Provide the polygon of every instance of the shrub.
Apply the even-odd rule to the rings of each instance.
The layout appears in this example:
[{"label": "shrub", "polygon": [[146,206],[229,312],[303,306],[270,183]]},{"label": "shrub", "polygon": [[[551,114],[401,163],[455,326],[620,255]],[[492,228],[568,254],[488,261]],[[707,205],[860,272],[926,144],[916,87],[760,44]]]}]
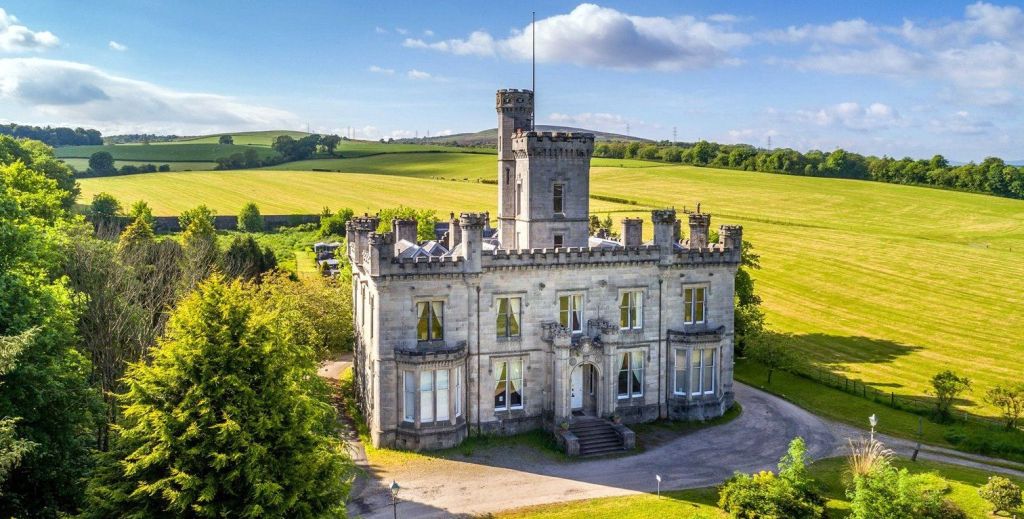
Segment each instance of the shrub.
[{"label": "shrub", "polygon": [[985,401],[990,404],[999,408],[1003,416],[1007,430],[1015,430],[1017,422],[1024,413],[1024,382],[1011,385],[998,385],[989,389],[985,396]]},{"label": "shrub", "polygon": [[1021,488],[1008,479],[1000,476],[991,476],[986,484],[979,489],[979,495],[993,505],[993,512],[998,513],[1001,511],[1010,512],[1019,508],[1024,504],[1024,499]]},{"label": "shrub", "polygon": [[[332,215],[321,216],[320,237],[337,236],[345,236],[345,227],[348,221],[352,218],[354,213],[352,209],[344,208]],[[324,210],[328,211],[326,207]]]},{"label": "shrub", "polygon": [[951,418],[951,412],[955,398],[972,386],[969,378],[959,376],[950,370],[945,370],[933,376],[931,382],[934,394],[936,398],[936,413],[938,418],[944,420]]},{"label": "shrub", "polygon": [[806,447],[804,441],[798,437],[791,442],[787,454],[780,459],[778,476],[772,472],[766,471],[751,475],[738,473],[725,482],[720,492],[719,505],[733,517],[740,518],[794,519],[823,517],[825,501],[806,468]]},{"label": "shrub", "polygon": [[264,226],[264,222],[258,207],[254,202],[248,202],[239,213],[237,225],[239,230],[245,232],[259,232],[263,230]]}]

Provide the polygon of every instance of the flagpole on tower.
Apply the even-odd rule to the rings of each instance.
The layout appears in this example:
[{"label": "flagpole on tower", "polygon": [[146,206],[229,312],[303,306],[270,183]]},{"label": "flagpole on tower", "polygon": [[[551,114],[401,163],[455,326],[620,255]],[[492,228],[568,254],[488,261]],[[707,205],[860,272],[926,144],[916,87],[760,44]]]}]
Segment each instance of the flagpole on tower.
[{"label": "flagpole on tower", "polygon": [[532,15],[531,32],[532,30],[532,83],[531,87],[533,95],[532,111],[531,116],[531,130],[536,130],[536,103],[537,99],[536,92],[536,14],[533,10]]}]

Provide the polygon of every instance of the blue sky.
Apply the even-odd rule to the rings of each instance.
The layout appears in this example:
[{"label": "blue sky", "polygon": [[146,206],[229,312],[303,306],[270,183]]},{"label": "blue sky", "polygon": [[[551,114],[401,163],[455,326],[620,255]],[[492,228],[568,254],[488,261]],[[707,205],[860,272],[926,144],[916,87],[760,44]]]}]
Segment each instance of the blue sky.
[{"label": "blue sky", "polygon": [[237,130],[292,128],[376,138],[474,131],[494,126],[493,94],[497,88],[530,86],[529,41],[530,10],[538,11],[538,122],[625,133],[657,139],[712,140],[801,149],[842,147],[863,153],[926,157],[939,152],[956,161],[979,160],[991,154],[1014,160],[1024,158],[1024,11],[1016,4],[945,2],[708,2],[521,2],[513,3],[399,2],[364,3],[318,2],[141,1],[79,2],[0,0],[0,122],[94,126],[105,133],[137,132],[195,134]]}]

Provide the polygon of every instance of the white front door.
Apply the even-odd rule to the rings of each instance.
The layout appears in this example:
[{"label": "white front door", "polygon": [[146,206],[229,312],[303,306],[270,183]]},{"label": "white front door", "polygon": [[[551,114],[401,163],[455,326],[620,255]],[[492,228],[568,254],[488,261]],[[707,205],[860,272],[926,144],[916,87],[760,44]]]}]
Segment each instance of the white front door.
[{"label": "white front door", "polygon": [[583,405],[584,390],[583,385],[583,379],[582,366],[577,366],[572,370],[570,387],[571,395],[571,410],[582,409]]}]

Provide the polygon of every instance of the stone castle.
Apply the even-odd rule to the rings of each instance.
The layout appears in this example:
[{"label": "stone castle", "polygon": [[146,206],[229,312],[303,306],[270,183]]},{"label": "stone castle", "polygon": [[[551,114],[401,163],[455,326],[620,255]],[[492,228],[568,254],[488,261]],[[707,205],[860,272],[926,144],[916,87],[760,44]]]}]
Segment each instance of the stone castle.
[{"label": "stone castle", "polygon": [[643,219],[624,218],[620,242],[589,234],[589,178],[594,139],[592,134],[532,132],[533,91],[501,90],[497,92],[498,132],[498,207],[496,228],[491,228],[487,213],[464,213],[451,219],[436,241],[418,242],[416,220],[394,220],[391,233],[378,233],[377,217],[354,218],[347,226],[356,337],[355,378],[373,445],[419,450],[456,446],[470,434],[513,434],[540,427],[551,431],[572,455],[631,447],[632,435],[625,424],[663,419],[700,420],[722,415],[733,403],[734,274],[740,263],[741,226],[720,226],[717,243],[709,243],[710,214],[688,213],[689,238],[681,241],[681,224],[674,209],[652,210],[653,240],[643,241]]}]

